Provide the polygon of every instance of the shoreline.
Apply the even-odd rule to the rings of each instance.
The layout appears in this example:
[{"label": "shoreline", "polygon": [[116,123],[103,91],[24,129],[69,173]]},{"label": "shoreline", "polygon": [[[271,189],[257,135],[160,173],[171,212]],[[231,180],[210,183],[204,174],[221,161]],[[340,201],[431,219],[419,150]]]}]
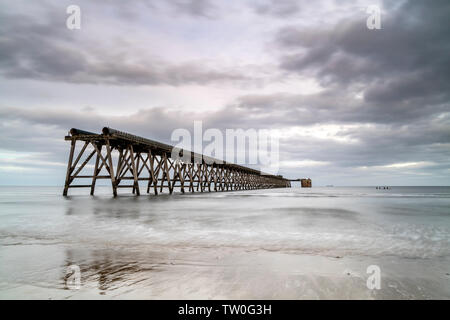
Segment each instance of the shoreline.
[{"label": "shoreline", "polygon": [[[260,250],[249,251],[232,248],[197,249],[188,247],[169,250],[135,252],[131,250],[108,248],[91,250],[65,245],[13,245],[9,250],[2,246],[1,259],[21,266],[18,270],[1,267],[0,286],[0,299],[216,299],[364,299],[450,299],[450,276],[446,270],[450,259],[413,259],[398,257],[374,257],[354,256],[334,257],[306,254],[297,254]],[[80,290],[65,289],[64,276],[66,267],[76,263],[80,265],[82,282]],[[375,264],[381,267],[381,290],[369,290],[366,284],[368,276],[367,267]],[[29,276],[30,282],[5,280],[5,275],[7,271]],[[26,263],[31,251],[34,255],[46,257],[46,261],[37,267]]]}]

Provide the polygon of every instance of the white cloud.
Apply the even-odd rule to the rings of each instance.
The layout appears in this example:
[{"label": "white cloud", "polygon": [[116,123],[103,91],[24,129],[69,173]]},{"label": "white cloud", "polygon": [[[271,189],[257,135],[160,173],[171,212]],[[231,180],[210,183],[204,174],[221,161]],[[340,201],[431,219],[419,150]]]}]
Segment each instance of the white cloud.
[{"label": "white cloud", "polygon": [[333,141],[341,143],[350,144],[357,143],[359,140],[346,134],[349,130],[353,130],[364,127],[367,127],[367,125],[355,124],[336,125],[332,124],[318,124],[311,126],[297,126],[293,127],[283,130],[283,138],[288,139],[294,137],[298,137],[311,138],[321,140],[326,140]]},{"label": "white cloud", "polygon": [[314,167],[321,166],[330,165],[330,162],[325,161],[305,160],[285,160],[287,161],[282,161],[280,162],[280,166],[284,168],[289,168],[308,167]]},{"label": "white cloud", "polygon": [[390,169],[391,168],[395,169],[400,168],[420,168],[430,166],[435,164],[435,163],[427,161],[422,161],[418,162],[413,162],[395,163],[387,165],[381,166],[382,168],[386,168]]},{"label": "white cloud", "polygon": [[358,168],[360,169],[385,169],[389,170],[394,169],[415,169],[427,167],[435,165],[436,163],[429,161],[421,161],[417,162],[412,162],[394,163],[386,165],[368,166],[362,166]]}]

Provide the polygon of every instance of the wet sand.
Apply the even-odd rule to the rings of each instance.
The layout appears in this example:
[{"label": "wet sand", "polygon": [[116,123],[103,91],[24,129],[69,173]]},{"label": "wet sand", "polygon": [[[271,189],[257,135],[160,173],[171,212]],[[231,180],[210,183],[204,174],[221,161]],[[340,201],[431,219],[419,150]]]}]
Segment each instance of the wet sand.
[{"label": "wet sand", "polygon": [[[363,257],[332,257],[302,254],[273,252],[265,250],[247,250],[240,248],[142,248],[132,250],[119,248],[83,249],[54,245],[11,245],[2,248],[0,255],[2,262],[2,279],[7,273],[10,279],[7,283],[1,282],[0,299],[215,299],[446,299],[450,298],[450,275],[444,265],[450,265],[448,259],[439,264],[430,265],[426,260],[408,259],[395,257],[379,259]],[[81,289],[68,289],[65,280],[66,267],[75,263],[81,268]],[[368,276],[367,267],[373,264],[379,265],[381,269],[381,289],[368,289],[366,283]]]}]

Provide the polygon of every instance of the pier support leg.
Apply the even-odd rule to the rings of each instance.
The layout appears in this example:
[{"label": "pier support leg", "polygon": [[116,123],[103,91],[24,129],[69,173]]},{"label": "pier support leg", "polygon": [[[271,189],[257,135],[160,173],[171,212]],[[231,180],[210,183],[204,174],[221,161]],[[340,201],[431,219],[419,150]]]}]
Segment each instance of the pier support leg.
[{"label": "pier support leg", "polygon": [[[94,170],[91,187],[90,195],[93,196],[95,191],[95,187],[98,174],[99,174],[99,169],[98,171],[99,166],[99,162],[100,158],[99,154],[97,154],[96,159]],[[102,145],[100,145],[100,154],[102,150]]]},{"label": "pier support leg", "polygon": [[76,144],[76,140],[72,138],[71,143],[71,147],[69,156],[67,169],[66,176],[65,184],[63,192],[63,196],[67,196],[69,186],[70,182],[70,177],[72,165],[73,157]]},{"label": "pier support leg", "polygon": [[136,161],[134,154],[133,146],[131,144],[130,146],[130,151],[132,167],[134,182],[133,189],[133,193],[136,192],[136,195],[139,196],[140,194],[138,179],[138,175]]},{"label": "pier support leg", "polygon": [[117,197],[117,189],[116,180],[114,175],[114,171],[111,152],[111,147],[108,139],[106,139],[106,147],[108,163],[111,180],[112,187],[113,191],[113,196],[116,197]]},{"label": "pier support leg", "polygon": [[157,167],[155,170],[155,155],[152,154],[150,150],[149,152],[150,162],[150,173],[151,181],[150,179],[148,184],[147,193],[151,192],[150,191],[150,185],[151,187],[150,181],[153,185],[154,193],[155,195],[159,195],[158,194],[157,186],[158,188],[157,182],[158,184],[159,171],[160,165],[157,165]]}]

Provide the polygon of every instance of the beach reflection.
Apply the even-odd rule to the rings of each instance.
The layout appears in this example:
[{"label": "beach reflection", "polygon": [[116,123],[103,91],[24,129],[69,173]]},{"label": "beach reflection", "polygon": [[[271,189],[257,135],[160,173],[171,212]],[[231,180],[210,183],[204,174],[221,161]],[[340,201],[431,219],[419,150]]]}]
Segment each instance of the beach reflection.
[{"label": "beach reflection", "polygon": [[[83,290],[94,290],[103,295],[111,293],[115,295],[116,290],[118,295],[130,289],[150,288],[154,279],[153,273],[158,273],[165,269],[167,264],[167,255],[160,253],[147,252],[145,262],[141,256],[139,261],[134,258],[135,254],[128,254],[118,250],[106,248],[102,250],[91,250],[67,249],[64,265],[66,267],[73,265],[79,266],[81,273],[81,281]],[[66,282],[63,275],[62,283]]]}]

